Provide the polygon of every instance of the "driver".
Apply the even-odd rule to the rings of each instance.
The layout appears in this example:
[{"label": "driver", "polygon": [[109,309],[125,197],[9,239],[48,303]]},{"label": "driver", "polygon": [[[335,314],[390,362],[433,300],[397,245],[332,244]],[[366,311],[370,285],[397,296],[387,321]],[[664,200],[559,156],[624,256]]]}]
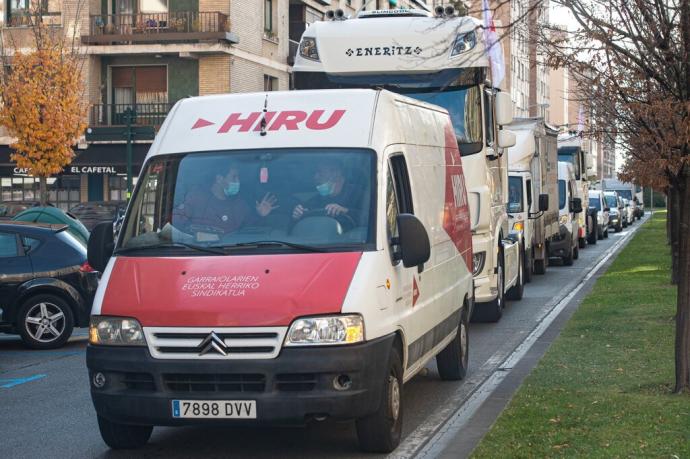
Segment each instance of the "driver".
[{"label": "driver", "polygon": [[314,176],[314,180],[318,194],[303,204],[299,204],[293,209],[292,218],[298,220],[308,211],[320,210],[324,211],[327,216],[336,217],[343,215],[348,215],[355,220],[357,220],[356,204],[361,202],[361,190],[359,190],[353,185],[346,183],[341,164],[336,160],[324,160],[317,164],[316,170]]},{"label": "driver", "polygon": [[227,167],[225,175],[217,174],[215,180],[208,191],[204,190],[192,191],[178,207],[173,212],[173,219],[175,226],[189,227],[193,229],[197,226],[202,233],[205,228],[221,233],[229,233],[235,231],[243,225],[267,216],[278,207],[276,197],[270,193],[266,193],[261,201],[257,201],[253,210],[239,194],[240,188],[240,176],[239,169],[235,164],[231,164]]}]

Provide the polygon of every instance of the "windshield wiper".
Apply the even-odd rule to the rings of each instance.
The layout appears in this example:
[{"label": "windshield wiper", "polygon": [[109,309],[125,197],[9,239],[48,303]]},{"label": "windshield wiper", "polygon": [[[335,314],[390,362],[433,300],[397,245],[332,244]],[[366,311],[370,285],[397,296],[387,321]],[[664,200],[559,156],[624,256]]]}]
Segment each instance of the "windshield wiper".
[{"label": "windshield wiper", "polygon": [[186,248],[200,252],[211,253],[217,255],[225,255],[226,253],[221,249],[210,247],[201,246],[179,242],[174,243],[156,244],[147,246],[127,247],[117,249],[114,253],[115,255],[120,254],[133,252],[141,250],[163,249],[170,248]]},{"label": "windshield wiper", "polygon": [[230,244],[219,246],[210,246],[216,248],[230,249],[239,248],[249,248],[253,247],[258,248],[264,246],[282,246],[310,252],[326,252],[326,250],[322,248],[279,240],[261,240],[259,241],[245,242]]}]

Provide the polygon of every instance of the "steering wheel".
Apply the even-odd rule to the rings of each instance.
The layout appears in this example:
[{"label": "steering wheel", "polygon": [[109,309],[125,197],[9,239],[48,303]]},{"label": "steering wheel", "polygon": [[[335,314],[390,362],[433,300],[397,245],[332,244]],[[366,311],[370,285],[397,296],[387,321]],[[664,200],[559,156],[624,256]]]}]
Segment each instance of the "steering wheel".
[{"label": "steering wheel", "polygon": [[350,230],[356,227],[357,225],[354,219],[348,214],[341,214],[336,216],[328,214],[325,208],[319,208],[315,209],[312,209],[304,212],[300,218],[296,220],[294,218],[288,232],[291,233],[294,226],[298,222],[306,218],[313,217],[326,217],[331,218],[337,221],[343,226],[343,230],[346,231]]}]

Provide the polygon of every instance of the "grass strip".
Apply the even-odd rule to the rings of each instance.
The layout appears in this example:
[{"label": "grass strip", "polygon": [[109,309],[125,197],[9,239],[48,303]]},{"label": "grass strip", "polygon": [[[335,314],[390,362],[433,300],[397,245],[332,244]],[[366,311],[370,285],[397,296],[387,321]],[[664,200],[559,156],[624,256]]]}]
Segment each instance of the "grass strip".
[{"label": "grass strip", "polygon": [[657,213],[637,233],[595,285],[549,350],[518,391],[509,405],[473,453],[474,458],[521,457],[645,457],[690,458],[690,396],[671,394],[674,378],[674,323],[676,288],[670,285],[670,256],[665,233],[665,213]]}]

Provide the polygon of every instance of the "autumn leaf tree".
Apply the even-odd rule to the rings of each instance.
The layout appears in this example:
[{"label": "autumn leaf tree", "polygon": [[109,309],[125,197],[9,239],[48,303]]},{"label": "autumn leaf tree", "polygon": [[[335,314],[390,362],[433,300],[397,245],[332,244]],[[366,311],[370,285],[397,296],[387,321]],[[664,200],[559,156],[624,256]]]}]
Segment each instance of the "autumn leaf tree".
[{"label": "autumn leaf tree", "polygon": [[40,205],[47,205],[47,178],[61,172],[65,166],[70,164],[74,156],[73,148],[85,130],[86,105],[82,101],[84,86],[81,76],[81,58],[67,39],[41,23],[39,13],[31,16],[36,19],[31,25],[35,46],[31,51],[18,51],[19,47],[3,45],[3,51],[15,48],[14,52],[3,54],[4,65],[0,74],[0,124],[5,126],[13,140],[10,146],[13,150],[11,157],[18,167],[28,169],[31,176],[40,178]]},{"label": "autumn leaf tree", "polygon": [[606,121],[595,126],[593,135],[616,135],[617,149],[627,156],[622,178],[639,183],[665,188],[672,204],[669,208],[674,279],[678,285],[676,313],[675,370],[675,393],[690,391],[690,237],[690,158],[690,0],[553,0],[571,11],[578,26],[556,40],[551,40],[548,33],[543,34],[542,43],[552,65],[567,67],[578,82],[579,92],[576,97],[588,106],[597,119]]}]

